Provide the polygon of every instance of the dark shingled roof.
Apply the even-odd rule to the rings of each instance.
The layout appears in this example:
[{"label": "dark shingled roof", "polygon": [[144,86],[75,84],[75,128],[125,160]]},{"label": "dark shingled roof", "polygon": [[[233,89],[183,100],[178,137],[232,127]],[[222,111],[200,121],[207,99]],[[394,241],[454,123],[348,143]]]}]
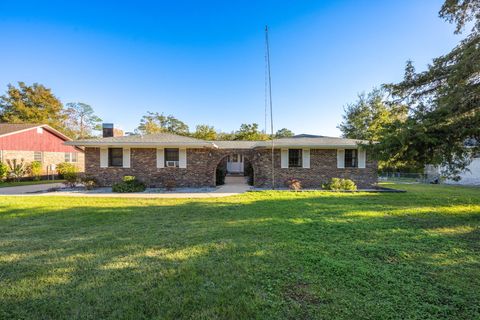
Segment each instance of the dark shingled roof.
[{"label": "dark shingled roof", "polygon": [[[149,135],[136,135],[102,138],[97,138],[73,141],[65,143],[68,145],[85,146],[172,146],[180,146],[192,148],[199,147],[207,147],[225,149],[240,149],[271,148],[272,141],[208,141],[167,133],[160,133]],[[298,137],[275,139],[274,144],[276,148],[286,148],[290,147],[307,148],[356,148],[359,143],[369,143],[366,141],[333,137],[303,135]]]},{"label": "dark shingled roof", "polygon": [[2,135],[12,133],[23,130],[41,126],[42,125],[36,124],[18,124],[4,123],[0,123],[0,135]]}]

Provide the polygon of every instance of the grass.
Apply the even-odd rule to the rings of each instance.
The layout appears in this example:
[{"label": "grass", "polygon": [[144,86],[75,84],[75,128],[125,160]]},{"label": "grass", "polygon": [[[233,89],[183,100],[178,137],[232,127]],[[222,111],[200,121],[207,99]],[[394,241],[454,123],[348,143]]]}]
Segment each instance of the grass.
[{"label": "grass", "polygon": [[62,183],[66,180],[30,180],[32,181],[28,181],[8,182],[0,182],[0,188],[10,187],[21,186],[33,185],[44,184],[58,183]]},{"label": "grass", "polygon": [[0,197],[0,319],[251,319],[480,319],[480,188],[455,187],[436,185],[400,185],[409,192],[400,194],[361,193],[283,192],[248,193],[234,197],[211,199],[153,199],[22,197]]}]

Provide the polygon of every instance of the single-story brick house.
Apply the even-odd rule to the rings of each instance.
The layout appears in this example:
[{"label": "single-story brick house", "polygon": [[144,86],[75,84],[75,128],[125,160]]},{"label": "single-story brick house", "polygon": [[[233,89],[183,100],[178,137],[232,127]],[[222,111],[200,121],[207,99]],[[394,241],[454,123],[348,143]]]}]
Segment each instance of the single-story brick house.
[{"label": "single-story brick house", "polygon": [[[217,167],[224,165],[229,173],[243,174],[247,167],[253,172],[253,184],[258,187],[270,187],[272,183],[271,141],[207,141],[165,133],[152,135],[135,135],[116,137],[111,136],[93,139],[66,142],[67,145],[85,148],[85,173],[97,178],[102,185],[110,185],[121,180],[126,175],[136,176],[150,186],[160,187],[173,182],[178,187],[192,187],[215,186]],[[276,187],[283,187],[289,178],[299,179],[304,187],[320,188],[323,183],[334,177],[349,178],[355,181],[360,188],[372,187],[377,181],[377,162],[372,159],[358,146],[359,140],[306,135],[297,137],[274,139],[274,178]]]},{"label": "single-story brick house", "polygon": [[0,162],[6,163],[8,159],[17,159],[17,161],[23,159],[25,163],[30,163],[34,161],[42,162],[43,174],[51,173],[53,168],[60,163],[65,162],[71,162],[77,165],[80,171],[84,171],[84,152],[80,147],[65,145],[65,141],[71,141],[71,139],[48,125],[40,124],[22,124],[0,123]]}]

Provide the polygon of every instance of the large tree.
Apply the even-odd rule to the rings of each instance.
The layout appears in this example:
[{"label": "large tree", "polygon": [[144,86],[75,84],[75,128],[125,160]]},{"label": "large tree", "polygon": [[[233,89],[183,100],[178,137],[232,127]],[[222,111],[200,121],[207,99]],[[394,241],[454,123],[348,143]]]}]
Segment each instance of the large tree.
[{"label": "large tree", "polygon": [[250,124],[243,124],[241,125],[239,130],[235,132],[235,136],[234,140],[266,140],[270,137],[268,135],[261,132],[257,123],[254,123]]},{"label": "large tree", "polygon": [[192,135],[194,138],[206,140],[216,140],[217,138],[217,133],[214,128],[213,126],[205,125],[196,125],[196,130]]},{"label": "large tree", "polygon": [[93,108],[89,105],[84,103],[78,102],[72,103],[67,103],[65,113],[67,117],[66,122],[66,129],[70,131],[73,138],[78,139],[88,138],[93,136],[93,132],[96,131],[101,130],[101,119],[94,114]]},{"label": "large tree", "polygon": [[23,82],[18,82],[18,87],[9,84],[6,94],[0,96],[0,121],[11,123],[30,123],[47,124],[59,130],[64,131],[64,123],[67,117],[63,112],[63,106],[61,102],[51,91],[51,90],[40,84],[35,83],[31,86],[27,85]]},{"label": "large tree", "polygon": [[162,113],[154,112],[147,112],[147,114],[142,117],[140,124],[136,130],[143,134],[168,133],[172,133],[180,135],[189,135],[189,130],[188,125],[171,115],[166,116]]},{"label": "large tree", "polygon": [[[404,103],[408,105],[409,113],[407,120],[402,123],[396,121],[389,126],[379,144],[372,146],[380,159],[395,159],[406,162],[414,163],[418,166],[429,164],[441,166],[444,175],[454,179],[470,162],[472,153],[479,150],[480,132],[480,70],[479,1],[472,1],[446,0],[440,12],[440,16],[451,22],[456,22],[456,33],[461,32],[467,22],[472,21],[474,26],[471,33],[449,53],[434,59],[432,64],[424,72],[416,72],[412,63],[407,61],[404,80],[399,83],[386,85],[396,103]],[[466,141],[477,141],[473,148],[465,148]]]},{"label": "large tree", "polygon": [[294,133],[290,130],[286,128],[284,128],[277,130],[277,132],[275,134],[275,138],[283,138],[290,137],[294,136]]},{"label": "large tree", "polygon": [[353,103],[346,105],[344,108],[343,122],[337,127],[341,130],[343,137],[348,138],[376,141],[381,139],[386,126],[397,120],[403,123],[406,119],[408,110],[405,105],[387,103],[385,93],[382,89],[375,89],[367,94],[363,93],[358,95],[358,99]]}]

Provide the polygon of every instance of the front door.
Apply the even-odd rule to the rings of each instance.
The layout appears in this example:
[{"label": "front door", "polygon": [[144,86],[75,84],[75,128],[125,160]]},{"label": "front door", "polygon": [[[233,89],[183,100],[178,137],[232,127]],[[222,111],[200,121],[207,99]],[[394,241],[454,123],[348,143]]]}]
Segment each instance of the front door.
[{"label": "front door", "polygon": [[234,154],[227,157],[227,172],[232,173],[242,173],[244,169],[243,164],[243,156],[239,154]]}]

